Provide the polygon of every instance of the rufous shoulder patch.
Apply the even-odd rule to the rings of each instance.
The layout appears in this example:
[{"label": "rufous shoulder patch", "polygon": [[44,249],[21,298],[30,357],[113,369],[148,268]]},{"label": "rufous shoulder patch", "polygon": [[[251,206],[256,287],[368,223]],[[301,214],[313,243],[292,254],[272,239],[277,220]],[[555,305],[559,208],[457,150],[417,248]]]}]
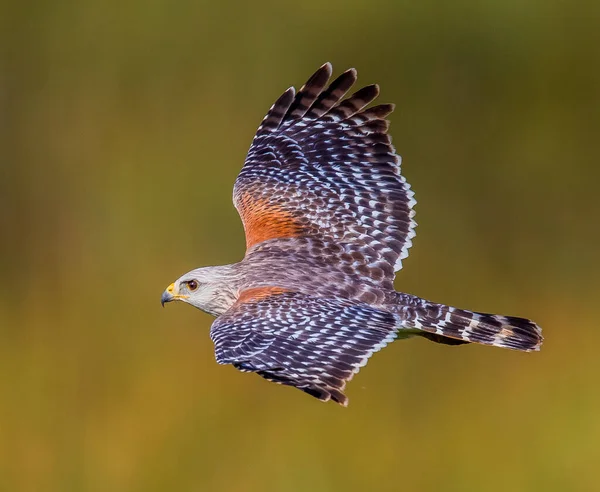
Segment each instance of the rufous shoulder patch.
[{"label": "rufous shoulder patch", "polygon": [[248,250],[254,245],[270,239],[296,237],[302,235],[304,228],[298,221],[290,211],[284,209],[282,206],[274,204],[265,199],[257,199],[248,194],[241,195],[238,205],[240,214],[243,221],[246,239],[246,246]]},{"label": "rufous shoulder patch", "polygon": [[239,303],[243,303],[260,300],[274,295],[281,294],[286,292],[290,292],[290,290],[285,288],[277,287],[258,287],[254,288],[247,289],[241,292],[236,302]]}]

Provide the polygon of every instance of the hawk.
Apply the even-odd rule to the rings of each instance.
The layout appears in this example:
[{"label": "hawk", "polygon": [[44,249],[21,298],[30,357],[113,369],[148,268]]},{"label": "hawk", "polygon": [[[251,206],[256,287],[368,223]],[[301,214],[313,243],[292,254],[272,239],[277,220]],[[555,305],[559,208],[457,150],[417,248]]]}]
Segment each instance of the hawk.
[{"label": "hawk", "polygon": [[391,143],[386,117],[395,109],[391,103],[367,107],[379,94],[378,85],[369,85],[344,98],[357,79],[357,71],[350,68],[328,85],[333,67],[328,63],[319,68],[298,92],[292,87],[285,91],[268,111],[255,136],[242,169],[234,185],[233,200],[243,222],[247,250],[240,263],[194,269],[168,286],[161,299],[163,304],[177,299],[217,317],[210,330],[218,364],[231,364],[242,372],[254,372],[270,381],[298,388],[322,401],[332,400],[344,406],[349,402],[344,391],[347,382],[364,366],[372,355],[397,338],[418,336],[447,345],[475,343],[524,351],[539,351],[542,341],[541,328],[529,319],[473,312],[433,302],[394,290],[395,273],[400,269],[415,236],[415,195],[401,173],[401,160]]}]

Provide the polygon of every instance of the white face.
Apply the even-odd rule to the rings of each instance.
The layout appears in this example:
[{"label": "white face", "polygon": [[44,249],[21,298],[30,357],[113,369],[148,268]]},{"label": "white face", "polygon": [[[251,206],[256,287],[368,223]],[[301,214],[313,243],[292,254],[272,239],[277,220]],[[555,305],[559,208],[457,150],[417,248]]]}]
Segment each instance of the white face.
[{"label": "white face", "polygon": [[226,311],[235,301],[235,291],[229,269],[225,267],[205,267],[190,271],[177,280],[166,289],[161,298],[161,304],[173,301],[182,301],[210,314],[217,316]]}]

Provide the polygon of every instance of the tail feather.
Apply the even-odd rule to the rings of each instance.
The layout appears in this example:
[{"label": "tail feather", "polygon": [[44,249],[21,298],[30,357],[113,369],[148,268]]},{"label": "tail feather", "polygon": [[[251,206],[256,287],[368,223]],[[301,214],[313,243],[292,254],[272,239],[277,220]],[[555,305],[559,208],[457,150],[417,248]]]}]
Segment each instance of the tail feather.
[{"label": "tail feather", "polygon": [[523,318],[474,312],[434,303],[418,299],[419,303],[414,301],[401,307],[403,326],[424,332],[423,336],[439,343],[454,344],[444,339],[451,339],[467,343],[471,342],[523,351],[539,351],[543,341],[541,328],[531,320]]}]

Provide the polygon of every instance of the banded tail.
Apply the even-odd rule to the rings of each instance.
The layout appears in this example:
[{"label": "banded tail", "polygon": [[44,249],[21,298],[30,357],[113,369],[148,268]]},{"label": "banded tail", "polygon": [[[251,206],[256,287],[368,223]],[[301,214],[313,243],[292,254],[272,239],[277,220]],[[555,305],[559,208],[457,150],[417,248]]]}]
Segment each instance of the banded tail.
[{"label": "banded tail", "polygon": [[409,329],[419,329],[418,334],[435,342],[453,345],[471,342],[529,352],[540,350],[543,340],[541,328],[531,320],[523,318],[474,312],[434,303],[415,297],[399,293],[400,299],[399,313],[402,320],[402,326]]}]

